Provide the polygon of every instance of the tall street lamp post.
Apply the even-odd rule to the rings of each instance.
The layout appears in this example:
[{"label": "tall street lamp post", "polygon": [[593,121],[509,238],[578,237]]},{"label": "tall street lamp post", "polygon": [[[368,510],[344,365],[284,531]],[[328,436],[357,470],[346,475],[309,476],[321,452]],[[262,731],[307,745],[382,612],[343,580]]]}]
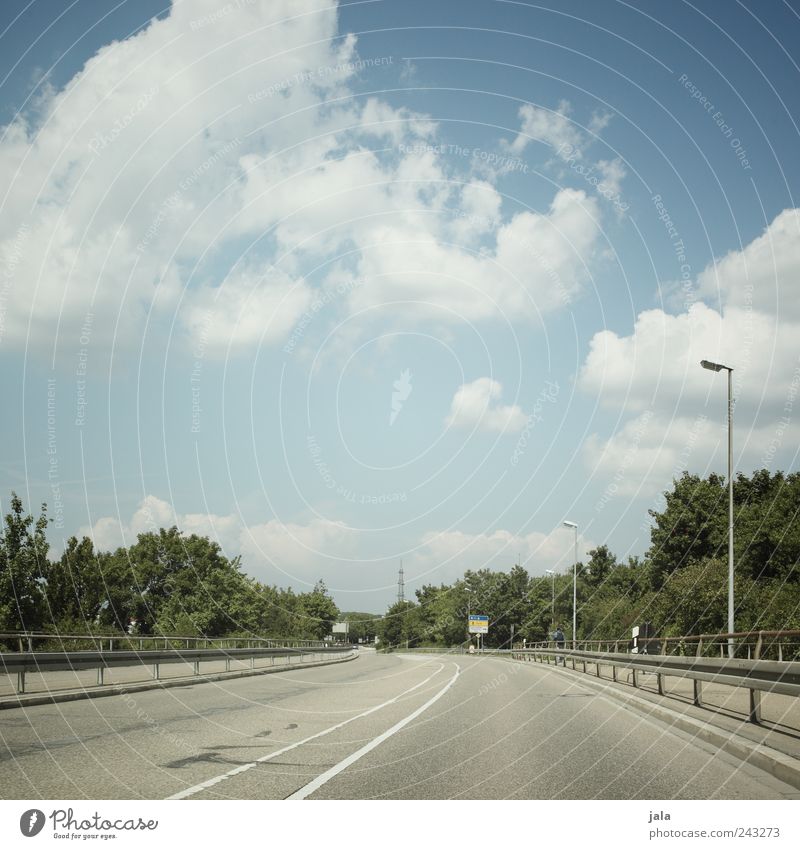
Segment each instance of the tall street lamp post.
[{"label": "tall street lamp post", "polygon": [[[732,377],[733,368],[722,364],[701,360],[701,367],[716,372],[726,370],[728,374],[728,477],[728,566],[728,634],[734,633],[734,543],[733,530],[734,526],[733,499],[733,462],[732,439],[733,416]],[[728,658],[734,658],[734,644],[733,637],[728,637]]]},{"label": "tall street lamp post", "polygon": [[573,651],[576,647],[576,597],[577,575],[578,549],[578,524],[570,521],[564,521],[563,525],[574,529],[574,555],[573,578],[573,616],[572,639],[572,643]]}]

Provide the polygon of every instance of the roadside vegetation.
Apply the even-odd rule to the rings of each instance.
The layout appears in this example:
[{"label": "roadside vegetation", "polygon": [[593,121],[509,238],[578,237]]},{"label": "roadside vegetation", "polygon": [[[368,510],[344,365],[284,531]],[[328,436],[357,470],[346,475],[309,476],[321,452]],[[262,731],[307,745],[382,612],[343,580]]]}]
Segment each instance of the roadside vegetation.
[{"label": "roadside vegetation", "polygon": [[[416,599],[392,605],[383,617],[364,612],[340,612],[322,581],[305,593],[260,583],[245,572],[240,558],[226,558],[217,544],[204,536],[185,535],[176,527],[140,534],[134,544],[111,551],[96,551],[90,538],[70,538],[61,557],[49,558],[47,507],[43,503],[38,517],[27,514],[15,493],[0,536],[0,632],[23,630],[67,634],[240,636],[321,639],[331,634],[333,622],[349,621],[349,640],[371,642],[378,636],[382,647],[456,646],[465,643],[468,611],[490,617],[486,647],[508,647],[513,642],[545,640],[558,622],[571,640],[573,566],[557,575],[532,576],[517,563],[508,571],[470,570],[451,585],[425,585],[415,591]],[[684,473],[665,494],[663,510],[650,510],[650,546],[643,556],[621,560],[603,544],[589,552],[589,560],[577,565],[578,639],[628,639],[632,627],[649,621],[656,636],[675,636],[726,631],[727,615],[727,486],[717,474],[704,478]],[[761,470],[749,477],[740,474],[734,483],[736,630],[800,629],[800,475]]]},{"label": "roadside vegetation", "polygon": [[[728,539],[728,491],[725,479],[714,474],[705,479],[685,472],[666,493],[663,510],[650,510],[650,545],[643,557],[630,557],[622,561],[603,544],[589,552],[588,562],[577,565],[578,639],[629,639],[632,627],[649,621],[656,636],[676,636],[727,631]],[[455,646],[465,642],[468,611],[489,616],[491,626],[484,643],[488,647],[509,647],[513,625],[515,642],[545,640],[558,622],[571,640],[573,572],[572,565],[556,576],[532,576],[516,564],[508,572],[470,571],[452,585],[427,585],[416,591],[416,602],[397,603],[388,609],[379,632],[383,647]],[[740,474],[734,481],[736,630],[800,629],[800,474],[771,473],[762,469],[750,477]]]}]

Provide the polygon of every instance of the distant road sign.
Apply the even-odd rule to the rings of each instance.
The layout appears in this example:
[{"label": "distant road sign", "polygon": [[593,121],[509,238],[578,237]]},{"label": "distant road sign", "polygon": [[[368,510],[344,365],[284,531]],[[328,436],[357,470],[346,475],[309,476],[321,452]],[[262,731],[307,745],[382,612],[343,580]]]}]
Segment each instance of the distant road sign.
[{"label": "distant road sign", "polygon": [[476,615],[470,614],[468,622],[468,631],[472,634],[484,634],[488,633],[489,627],[489,616]]}]

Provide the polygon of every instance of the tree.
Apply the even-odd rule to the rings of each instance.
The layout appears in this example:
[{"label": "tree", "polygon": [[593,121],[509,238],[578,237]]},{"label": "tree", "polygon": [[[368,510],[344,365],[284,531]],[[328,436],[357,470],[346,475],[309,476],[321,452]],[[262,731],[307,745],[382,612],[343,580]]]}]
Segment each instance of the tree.
[{"label": "tree", "polygon": [[609,577],[611,572],[618,566],[616,558],[610,551],[606,545],[601,545],[589,552],[589,561],[587,565],[588,574],[586,575],[588,585],[594,588],[602,586]]},{"label": "tree", "polygon": [[301,594],[299,598],[299,612],[302,630],[306,633],[310,634],[312,639],[323,639],[331,633],[334,622],[338,619],[339,611],[333,600],[330,596],[323,581],[319,580],[315,586],[313,592]]},{"label": "tree", "polygon": [[380,647],[385,648],[393,648],[407,645],[412,646],[419,638],[419,620],[416,615],[417,605],[409,601],[401,601],[391,606],[380,621],[379,632]]},{"label": "tree", "polygon": [[674,481],[673,492],[664,492],[666,503],[664,511],[648,510],[655,523],[651,530],[651,546],[646,556],[652,565],[652,576],[655,589],[660,588],[668,576],[676,570],[715,556],[723,549],[726,543],[726,505],[727,491],[723,477],[712,473],[706,480],[685,471],[680,479]]},{"label": "tree", "polygon": [[378,623],[381,618],[378,614],[359,612],[345,612],[340,614],[339,621],[348,622],[348,639],[354,643],[360,642],[373,643],[374,639],[378,632],[379,627]]},{"label": "tree", "polygon": [[79,633],[91,629],[97,620],[106,597],[104,575],[102,569],[102,556],[95,552],[91,539],[84,537],[79,541],[73,536],[67,542],[65,550],[58,561],[47,565],[45,593],[51,621],[62,631],[77,628]]},{"label": "tree", "polygon": [[0,630],[34,630],[42,625],[44,608],[42,587],[45,582],[49,564],[47,559],[48,547],[45,534],[48,523],[46,505],[42,503],[40,516],[36,519],[24,513],[22,500],[12,491],[10,514],[5,515],[3,533],[0,539]]}]

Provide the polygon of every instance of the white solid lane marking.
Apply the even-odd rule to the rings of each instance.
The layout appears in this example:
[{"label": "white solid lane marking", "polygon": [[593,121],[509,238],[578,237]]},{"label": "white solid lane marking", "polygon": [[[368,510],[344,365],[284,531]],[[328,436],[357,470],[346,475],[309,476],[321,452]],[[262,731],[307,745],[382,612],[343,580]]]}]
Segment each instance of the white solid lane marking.
[{"label": "white solid lane marking", "polygon": [[460,673],[460,667],[456,664],[456,672],[450,680],[440,691],[424,704],[413,712],[364,746],[310,782],[288,797],[289,800],[298,800],[306,798],[341,772],[364,756],[400,730],[440,699],[450,688],[454,684]]},{"label": "white solid lane marking", "polygon": [[190,797],[227,779],[250,770],[259,764],[270,760],[313,740],[326,735],[345,726],[354,721],[369,715],[393,703],[427,683],[444,668],[444,664],[439,664],[439,668],[424,680],[387,701],[339,723],[262,757],[254,761],[235,768],[227,772],[188,788],[167,798],[169,800],[178,800]]}]

